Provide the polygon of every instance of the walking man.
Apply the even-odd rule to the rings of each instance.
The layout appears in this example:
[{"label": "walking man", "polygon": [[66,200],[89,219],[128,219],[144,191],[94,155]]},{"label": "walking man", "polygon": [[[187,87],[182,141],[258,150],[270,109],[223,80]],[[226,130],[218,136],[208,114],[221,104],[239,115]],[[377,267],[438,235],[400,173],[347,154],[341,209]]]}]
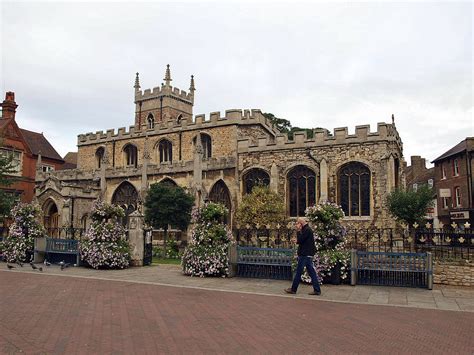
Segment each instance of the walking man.
[{"label": "walking man", "polygon": [[313,292],[310,292],[309,295],[321,295],[321,291],[316,272],[313,265],[313,257],[316,253],[316,249],[314,239],[313,232],[307,223],[306,220],[300,217],[296,222],[297,238],[292,238],[292,242],[298,244],[297,254],[298,256],[298,262],[295,276],[291,288],[285,289],[285,292],[291,294],[296,294],[304,268],[305,266],[311,278],[313,287]]}]

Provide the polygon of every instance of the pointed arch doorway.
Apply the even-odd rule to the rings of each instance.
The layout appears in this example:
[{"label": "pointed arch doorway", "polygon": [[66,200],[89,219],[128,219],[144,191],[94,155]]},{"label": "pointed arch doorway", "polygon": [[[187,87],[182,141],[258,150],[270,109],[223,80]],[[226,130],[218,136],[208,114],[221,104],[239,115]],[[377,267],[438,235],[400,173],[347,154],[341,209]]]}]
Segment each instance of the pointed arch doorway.
[{"label": "pointed arch doorway", "polygon": [[49,237],[56,238],[59,236],[59,213],[58,208],[56,204],[52,199],[48,199],[43,206],[43,210],[44,216],[43,223]]}]

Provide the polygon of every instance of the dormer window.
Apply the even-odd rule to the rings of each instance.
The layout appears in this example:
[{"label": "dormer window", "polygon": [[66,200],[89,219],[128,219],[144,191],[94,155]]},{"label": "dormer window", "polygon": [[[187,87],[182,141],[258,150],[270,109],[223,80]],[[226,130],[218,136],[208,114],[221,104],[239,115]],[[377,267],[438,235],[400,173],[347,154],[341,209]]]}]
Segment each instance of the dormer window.
[{"label": "dormer window", "polygon": [[153,114],[150,113],[147,118],[147,128],[150,129],[154,129],[155,125],[155,122]]}]

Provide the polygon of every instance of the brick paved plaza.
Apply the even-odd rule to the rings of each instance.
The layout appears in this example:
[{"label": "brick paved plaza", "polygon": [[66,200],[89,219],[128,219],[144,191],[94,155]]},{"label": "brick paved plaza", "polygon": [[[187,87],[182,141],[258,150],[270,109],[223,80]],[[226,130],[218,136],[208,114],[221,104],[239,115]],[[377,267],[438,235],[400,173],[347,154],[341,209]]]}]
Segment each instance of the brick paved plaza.
[{"label": "brick paved plaza", "polygon": [[384,353],[472,353],[474,349],[473,331],[474,313],[470,312],[330,302],[309,298],[281,297],[238,292],[227,292],[135,282],[105,280],[96,278],[76,277],[72,274],[32,273],[2,270],[0,274],[1,295],[0,312],[0,353],[11,354],[19,353],[34,354],[114,353],[121,354],[186,353]]}]

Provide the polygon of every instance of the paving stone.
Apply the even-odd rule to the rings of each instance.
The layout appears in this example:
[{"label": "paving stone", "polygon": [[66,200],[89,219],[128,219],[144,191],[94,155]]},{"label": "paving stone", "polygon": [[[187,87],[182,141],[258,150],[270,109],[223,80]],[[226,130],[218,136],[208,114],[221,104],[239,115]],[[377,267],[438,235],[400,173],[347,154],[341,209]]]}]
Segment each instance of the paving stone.
[{"label": "paving stone", "polygon": [[[0,307],[0,353],[65,354],[73,353],[96,354],[190,353],[194,354],[227,353],[443,353],[468,354],[474,349],[474,340],[471,336],[473,313],[420,309],[425,305],[414,303],[419,309],[376,305],[327,302],[318,297],[286,297],[278,293],[278,297],[247,293],[221,292],[203,289],[169,286],[141,282],[115,281],[35,273],[0,271],[0,284],[2,288]],[[289,282],[267,283],[279,287]],[[262,283],[248,283],[259,289]],[[310,289],[310,286],[302,285],[301,291]],[[223,284],[234,282],[227,278]],[[376,292],[373,297],[381,297]]]}]

